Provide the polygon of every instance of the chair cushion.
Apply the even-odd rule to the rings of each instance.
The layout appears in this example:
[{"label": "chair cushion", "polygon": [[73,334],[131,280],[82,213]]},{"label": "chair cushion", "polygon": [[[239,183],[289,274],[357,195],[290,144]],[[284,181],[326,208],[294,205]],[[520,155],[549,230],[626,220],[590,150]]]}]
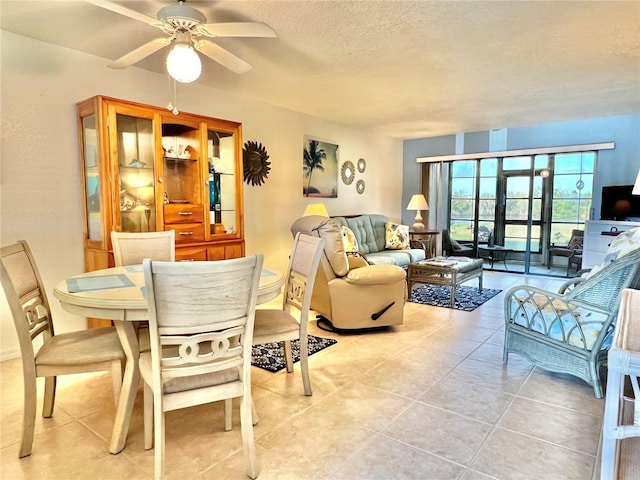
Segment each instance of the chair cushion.
[{"label": "chair cushion", "polygon": [[570,241],[568,248],[572,249],[573,250],[581,250],[583,247],[583,243],[584,237],[582,236],[573,236]]},{"label": "chair cushion", "polygon": [[392,222],[386,222],[385,227],[385,239],[386,241],[385,246],[387,249],[400,250],[409,248],[409,227],[405,225],[399,224]]},{"label": "chair cushion", "polygon": [[[566,341],[571,345],[582,349],[591,350],[601,331],[607,315],[596,311],[592,311],[558,299],[550,301],[548,297],[539,294],[531,296],[517,293],[516,297],[522,310],[517,309],[515,304],[511,304],[511,316],[516,324],[527,327],[524,318],[531,318],[531,330],[560,341]],[[583,323],[579,327],[576,319],[581,319]]]},{"label": "chair cushion", "polygon": [[36,356],[36,365],[40,366],[49,365],[85,365],[115,360],[121,360],[125,358],[119,339],[114,327],[83,330],[55,335],[41,347]]},{"label": "chair cushion", "polygon": [[[170,378],[164,382],[163,389],[164,393],[175,393],[229,383],[239,380],[239,372],[238,368],[230,368],[221,371],[191,376]],[[150,352],[144,352],[140,355],[139,362],[140,372],[147,383],[151,384],[151,356]]]},{"label": "chair cushion", "polygon": [[345,252],[358,252],[358,244],[354,233],[349,227],[345,226],[341,226],[342,238]]},{"label": "chair cushion", "polygon": [[387,285],[406,279],[406,272],[400,267],[393,265],[372,265],[351,270],[345,278],[348,283],[360,285]]}]

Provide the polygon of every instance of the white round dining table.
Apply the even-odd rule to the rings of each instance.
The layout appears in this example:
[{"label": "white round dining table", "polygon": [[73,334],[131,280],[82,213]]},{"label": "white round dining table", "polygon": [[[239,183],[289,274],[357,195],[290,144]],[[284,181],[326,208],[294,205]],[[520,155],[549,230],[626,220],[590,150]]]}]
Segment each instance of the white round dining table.
[{"label": "white round dining table", "polygon": [[[115,455],[124,449],[130,421],[141,374],[138,367],[139,348],[134,321],[148,321],[148,310],[142,265],[132,265],[98,270],[77,275],[61,281],[54,287],[53,294],[60,302],[63,309],[71,313],[87,317],[112,320],[116,329],[126,357],[126,361],[121,390],[115,417],[109,451]],[[257,304],[265,303],[277,297],[285,280],[282,273],[263,268],[258,291]]]}]

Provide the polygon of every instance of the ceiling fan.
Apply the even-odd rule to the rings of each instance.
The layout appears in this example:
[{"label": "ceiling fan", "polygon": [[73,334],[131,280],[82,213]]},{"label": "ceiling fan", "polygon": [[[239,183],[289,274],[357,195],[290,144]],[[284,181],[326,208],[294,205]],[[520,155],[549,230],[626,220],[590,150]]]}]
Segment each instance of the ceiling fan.
[{"label": "ceiling fan", "polygon": [[206,17],[197,9],[187,6],[184,0],[179,0],[177,5],[166,6],[159,10],[156,18],[137,12],[114,2],[98,0],[85,0],[89,3],[111,11],[145,23],[159,29],[168,36],[156,38],[128,53],[108,65],[112,68],[125,68],[138,62],[168,45],[174,44],[167,57],[167,70],[174,79],[183,83],[189,83],[196,80],[201,75],[201,61],[194,49],[212,59],[235,73],[244,73],[252,68],[249,64],[207,38],[226,37],[255,37],[272,38],[277,36],[274,30],[266,24],[259,22],[206,23]]}]

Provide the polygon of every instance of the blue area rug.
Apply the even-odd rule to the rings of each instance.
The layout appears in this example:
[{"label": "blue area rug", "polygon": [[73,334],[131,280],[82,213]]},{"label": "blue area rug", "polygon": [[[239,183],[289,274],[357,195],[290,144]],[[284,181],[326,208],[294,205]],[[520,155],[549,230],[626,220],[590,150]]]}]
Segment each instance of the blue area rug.
[{"label": "blue area rug", "polygon": [[[457,286],[455,294],[455,309],[466,311],[472,311],[502,291],[499,289],[491,289],[485,288],[480,292],[477,287]],[[451,308],[450,299],[450,287],[445,286],[427,285],[421,285],[414,288],[409,301],[416,303],[441,307],[446,308]]]},{"label": "blue area rug", "polygon": [[[284,342],[277,342],[275,343],[254,345],[252,349],[252,365],[272,372],[277,372],[285,368],[284,347]],[[337,343],[337,340],[308,335],[308,340],[309,356]],[[291,342],[293,359],[294,363],[299,361],[300,357],[299,340],[292,340]]]}]

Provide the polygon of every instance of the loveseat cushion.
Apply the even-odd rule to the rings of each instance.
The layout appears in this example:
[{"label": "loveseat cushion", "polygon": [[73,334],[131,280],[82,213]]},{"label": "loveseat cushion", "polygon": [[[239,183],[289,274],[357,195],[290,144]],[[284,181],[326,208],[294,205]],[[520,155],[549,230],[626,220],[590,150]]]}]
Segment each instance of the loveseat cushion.
[{"label": "loveseat cushion", "polygon": [[391,265],[406,266],[411,263],[415,263],[425,259],[425,252],[421,249],[406,249],[404,250],[385,250],[381,252],[377,252],[366,255],[367,261],[371,264],[376,264],[380,265],[382,264]]},{"label": "loveseat cushion", "polygon": [[354,234],[360,252],[365,255],[371,252],[375,252],[380,250],[375,239],[375,236],[373,228],[369,215],[363,215],[351,218],[339,217],[335,217],[334,219],[339,225],[343,225],[349,228]]}]

